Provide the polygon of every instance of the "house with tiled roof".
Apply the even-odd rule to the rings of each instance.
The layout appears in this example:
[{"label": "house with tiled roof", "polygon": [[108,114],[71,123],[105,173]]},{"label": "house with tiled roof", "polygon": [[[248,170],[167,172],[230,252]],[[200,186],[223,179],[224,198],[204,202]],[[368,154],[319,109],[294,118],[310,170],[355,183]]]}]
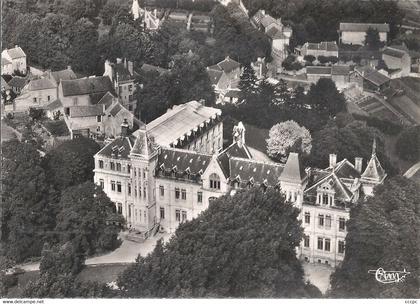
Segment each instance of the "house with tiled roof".
[{"label": "house with tiled roof", "polygon": [[345,44],[364,45],[366,33],[369,28],[371,28],[378,31],[380,41],[386,43],[388,38],[388,34],[390,30],[389,24],[385,23],[340,23],[339,28],[339,39],[340,43]]},{"label": "house with tiled roof", "polygon": [[137,101],[133,98],[135,90],[135,84],[134,63],[125,59],[117,58],[116,63],[113,63],[108,60],[105,61],[105,71],[103,75],[109,77],[113,83],[115,91],[118,97],[121,104],[134,113]]},{"label": "house with tiled roof", "polygon": [[265,10],[260,10],[250,19],[252,24],[258,29],[265,33],[269,38],[271,42],[272,46],[272,56],[275,63],[279,66],[281,66],[282,61],[287,57],[288,53],[288,47],[290,42],[290,38],[292,34],[292,30],[290,26],[285,26],[280,19],[276,19],[266,13]]},{"label": "house with tiled roof", "polygon": [[140,7],[138,0],[133,0],[131,11],[134,20],[136,20],[140,18],[142,18],[143,23],[144,27],[145,28],[149,30],[156,30],[159,28],[161,21],[155,8],[153,11],[148,11],[145,7],[144,9]]},{"label": "house with tiled roof", "polygon": [[206,70],[209,77],[211,83],[214,89],[217,99],[217,103],[222,102],[225,98],[226,94],[231,91],[239,91],[238,84],[239,86],[240,77],[242,72],[240,64],[236,61],[227,56],[225,59],[215,65],[207,67]]},{"label": "house with tiled roof", "polygon": [[13,75],[14,72],[13,67],[12,61],[7,59],[2,56],[1,59],[1,74],[4,75]]},{"label": "house with tiled roof", "polygon": [[336,42],[334,41],[323,41],[319,43],[313,43],[307,42],[301,47],[296,49],[301,56],[305,56],[309,55],[313,56],[316,58],[320,57],[318,56],[333,57],[338,57],[338,46]]},{"label": "house with tiled roof", "polygon": [[[2,74],[8,73],[13,74],[16,70],[17,71],[25,76],[27,72],[27,61],[25,52],[17,45],[13,48],[3,50],[1,54],[2,60]],[[3,70],[3,69],[3,64],[5,68],[5,70]],[[12,72],[10,73],[10,69],[12,69]],[[10,64],[11,62],[11,66],[10,68]]]},{"label": "house with tiled roof", "polygon": [[300,258],[309,262],[316,262],[336,266],[343,260],[345,251],[346,222],[349,218],[350,209],[359,199],[372,194],[372,189],[383,181],[386,176],[373,149],[372,158],[363,172],[363,159],[357,157],[354,164],[345,159],[337,163],[337,156],[331,153],[329,167],[325,169],[305,168],[297,153],[290,153],[285,164],[255,159],[245,143],[245,129],[241,123],[234,127],[232,144],[224,150],[210,153],[159,145],[159,139],[151,133],[147,124],[130,135],[128,124],[124,123],[121,126],[121,135],[110,142],[94,156],[95,160],[94,179],[96,184],[100,185],[115,204],[118,212],[124,216],[128,227],[136,230],[145,238],[154,231],[158,230],[174,233],[180,223],[193,219],[206,209],[212,201],[223,195],[230,194],[252,187],[259,187],[264,190],[271,187],[283,192],[286,199],[292,203],[299,209],[305,236],[297,252]]},{"label": "house with tiled roof", "polygon": [[350,76],[351,81],[357,83],[359,87],[363,88],[364,91],[373,92],[377,92],[386,89],[390,84],[390,78],[377,70],[369,66],[356,66]]},{"label": "house with tiled roof", "polygon": [[391,78],[397,78],[406,77],[410,75],[411,69],[411,57],[408,49],[404,46],[397,45],[395,46],[388,46],[383,49],[382,54],[382,59],[386,67],[385,71],[387,75]]},{"label": "house with tiled roof", "polygon": [[352,72],[350,66],[346,65],[333,65],[331,66],[306,66],[306,72],[307,80],[313,82],[311,83],[316,83],[319,79],[324,78],[328,78],[334,81],[335,84],[338,89],[347,88],[350,84],[350,73]]}]

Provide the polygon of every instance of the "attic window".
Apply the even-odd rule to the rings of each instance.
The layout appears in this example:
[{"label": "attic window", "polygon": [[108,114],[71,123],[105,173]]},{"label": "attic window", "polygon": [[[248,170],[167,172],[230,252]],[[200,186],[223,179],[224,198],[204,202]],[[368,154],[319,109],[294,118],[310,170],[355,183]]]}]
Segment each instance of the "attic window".
[{"label": "attic window", "polygon": [[255,169],[254,167],[253,172],[256,172],[256,168]]},{"label": "attic window", "polygon": [[192,157],[189,162],[190,163],[194,162],[193,161]]},{"label": "attic window", "polygon": [[172,171],[176,172],[177,170],[177,166],[175,166],[177,165],[173,166]]},{"label": "attic window", "polygon": [[264,179],[263,183],[266,187],[268,184],[268,183],[267,179]]},{"label": "attic window", "polygon": [[160,169],[164,171],[165,169],[165,168],[164,164],[161,164],[160,167]]},{"label": "attic window", "polygon": [[119,153],[120,153],[126,149],[124,148],[126,147],[122,146],[118,149]]},{"label": "attic window", "polygon": [[271,173],[270,172],[270,170],[267,170],[267,174]]},{"label": "attic window", "polygon": [[113,146],[112,148],[112,152],[116,152],[118,150],[118,146]]},{"label": "attic window", "polygon": [[191,174],[190,168],[189,167],[185,169],[185,173],[189,175],[190,174]]},{"label": "attic window", "polygon": [[240,166],[239,170],[242,170],[243,168],[243,166]]},{"label": "attic window", "polygon": [[180,159],[179,155],[177,158],[177,161],[181,160]]},{"label": "attic window", "polygon": [[164,159],[167,159],[167,154],[165,154],[164,157]]},{"label": "attic window", "polygon": [[199,175],[202,175],[203,174],[203,170],[201,168],[198,172]]}]

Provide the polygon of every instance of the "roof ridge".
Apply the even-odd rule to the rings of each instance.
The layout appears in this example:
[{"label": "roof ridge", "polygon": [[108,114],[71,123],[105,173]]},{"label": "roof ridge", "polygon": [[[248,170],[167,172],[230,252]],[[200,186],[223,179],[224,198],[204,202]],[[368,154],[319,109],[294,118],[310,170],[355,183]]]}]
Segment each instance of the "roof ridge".
[{"label": "roof ridge", "polygon": [[285,165],[285,164],[274,162],[270,162],[259,160],[251,159],[247,159],[239,157],[229,157],[229,160],[233,159],[231,160],[245,161],[259,164],[272,165],[280,167],[284,167]]},{"label": "roof ridge", "polygon": [[207,153],[199,152],[197,151],[184,149],[171,147],[163,147],[160,149],[165,150],[169,150],[177,152],[185,152],[191,154],[206,156],[212,157],[214,155]]}]

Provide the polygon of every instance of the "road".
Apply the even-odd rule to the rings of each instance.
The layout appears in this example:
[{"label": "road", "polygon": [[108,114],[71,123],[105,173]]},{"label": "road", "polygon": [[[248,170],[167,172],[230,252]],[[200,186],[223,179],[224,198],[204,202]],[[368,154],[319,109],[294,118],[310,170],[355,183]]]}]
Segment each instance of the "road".
[{"label": "road", "polygon": [[405,172],[404,177],[409,178],[411,178],[419,169],[420,171],[420,162],[419,162],[415,164],[411,167]]}]

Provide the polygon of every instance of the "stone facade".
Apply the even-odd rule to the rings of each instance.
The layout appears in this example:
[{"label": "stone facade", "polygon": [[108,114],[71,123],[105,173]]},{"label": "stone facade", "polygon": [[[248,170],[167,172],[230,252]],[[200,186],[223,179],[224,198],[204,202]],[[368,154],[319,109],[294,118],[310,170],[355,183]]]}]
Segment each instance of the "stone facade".
[{"label": "stone facade", "polygon": [[162,231],[173,233],[180,223],[193,219],[208,207],[212,200],[226,194],[233,194],[240,189],[256,186],[263,188],[273,187],[283,192],[288,200],[301,210],[300,217],[305,233],[305,238],[297,250],[299,257],[309,262],[322,262],[336,267],[344,257],[346,229],[346,222],[349,218],[350,207],[362,196],[371,195],[374,186],[383,182],[386,176],[373,150],[372,157],[362,174],[362,159],[357,158],[354,165],[345,159],[337,164],[335,155],[330,155],[330,166],[322,170],[302,167],[298,153],[290,153],[285,164],[258,161],[254,159],[245,142],[245,129],[242,123],[234,128],[233,143],[226,149],[212,154],[160,146],[145,126],[131,135],[122,130],[123,135],[107,145],[95,155],[95,183],[101,186],[115,204],[118,212],[126,218],[128,227],[134,228],[144,234],[158,227]]}]

